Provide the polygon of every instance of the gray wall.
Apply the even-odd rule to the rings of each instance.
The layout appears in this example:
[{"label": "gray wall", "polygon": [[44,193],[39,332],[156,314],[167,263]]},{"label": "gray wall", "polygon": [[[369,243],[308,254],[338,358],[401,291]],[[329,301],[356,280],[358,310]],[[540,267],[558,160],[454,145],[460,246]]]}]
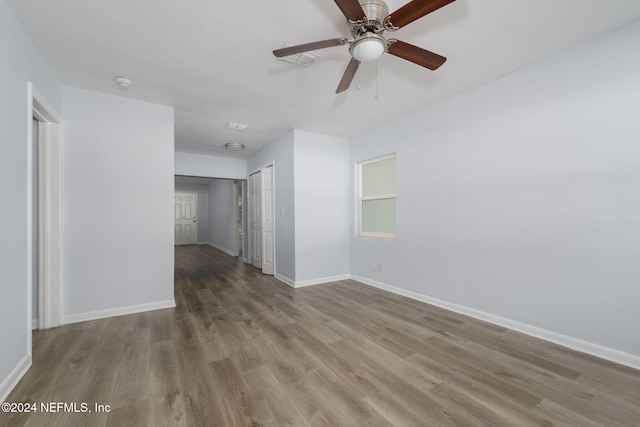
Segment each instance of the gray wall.
[{"label": "gray wall", "polygon": [[296,130],[294,134],[295,188],[295,244],[296,282],[315,281],[349,274],[349,213],[350,201],[349,139]]},{"label": "gray wall", "polygon": [[[640,270],[638,264],[640,253],[640,55],[636,54],[640,37],[640,21],[621,30],[389,124],[376,128],[352,140],[350,157],[353,163],[391,152],[397,152],[398,177],[397,202],[397,241],[351,238],[351,273],[356,275],[628,353],[640,356],[640,338],[633,328],[640,323]],[[382,263],[384,272],[374,273],[368,269],[373,259]]]},{"label": "gray wall", "polygon": [[63,87],[63,105],[65,122],[63,190],[63,297],[63,314],[67,316],[125,307],[173,301],[174,188],[173,127],[173,108],[69,87]]},{"label": "gray wall", "polygon": [[197,184],[175,183],[175,192],[192,192],[197,193],[197,219],[198,230],[197,243],[205,243],[210,242],[209,219],[209,184]]},{"label": "gray wall", "polygon": [[209,213],[210,219],[209,226],[212,245],[229,253],[233,253],[234,228],[236,225],[236,219],[233,213],[233,206],[234,202],[233,195],[233,180],[217,179],[209,185]]},{"label": "gray wall", "polygon": [[28,351],[27,332],[32,320],[27,318],[27,307],[31,302],[27,300],[27,240],[27,132],[31,122],[27,110],[27,82],[31,81],[57,112],[61,111],[60,85],[44,60],[23,30],[4,0],[0,0],[0,191],[3,207],[0,211],[0,303],[0,340],[2,347],[0,354],[0,396],[10,384],[4,384],[11,372],[26,360]]}]

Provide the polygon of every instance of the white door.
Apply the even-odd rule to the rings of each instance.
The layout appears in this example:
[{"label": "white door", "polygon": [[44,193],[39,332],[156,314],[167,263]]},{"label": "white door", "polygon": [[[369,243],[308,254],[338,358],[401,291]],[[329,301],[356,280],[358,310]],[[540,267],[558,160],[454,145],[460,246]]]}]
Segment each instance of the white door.
[{"label": "white door", "polygon": [[261,212],[262,208],[261,197],[261,172],[253,173],[249,178],[249,217],[250,259],[252,265],[258,268],[262,269],[262,227]]},{"label": "white door", "polygon": [[174,209],[175,213],[175,245],[182,245],[197,244],[197,193],[188,193],[176,192]]},{"label": "white door", "polygon": [[261,211],[262,223],[262,270],[264,274],[274,275],[274,216],[273,193],[273,166],[261,169],[261,195],[262,207]]}]

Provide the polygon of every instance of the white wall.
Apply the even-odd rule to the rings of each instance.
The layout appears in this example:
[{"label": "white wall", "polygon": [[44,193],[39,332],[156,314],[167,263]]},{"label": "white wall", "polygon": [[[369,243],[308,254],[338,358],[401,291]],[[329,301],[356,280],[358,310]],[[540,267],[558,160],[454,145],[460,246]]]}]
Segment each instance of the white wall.
[{"label": "white wall", "polygon": [[27,82],[32,81],[38,90],[59,113],[61,109],[60,85],[46,63],[22,28],[4,0],[0,0],[0,189],[4,209],[0,209],[0,321],[0,340],[2,348],[0,352],[0,401],[19,375],[20,371],[28,365],[28,332],[31,322],[27,315],[28,306],[31,302],[27,300],[27,247],[28,243],[27,228],[27,132],[31,122],[27,108]]},{"label": "white wall", "polygon": [[247,167],[247,160],[241,159],[196,154],[180,152],[175,152],[175,174],[178,175],[219,178],[234,179],[246,179]]},{"label": "white wall", "polygon": [[[640,270],[637,263],[640,258],[640,63],[640,21],[628,27],[395,122],[370,131],[352,140],[351,159],[353,163],[396,150],[398,168],[397,241],[351,238],[351,270],[353,274],[640,357],[640,338],[633,328],[640,323]],[[373,273],[367,269],[373,259],[382,262],[383,273]]]},{"label": "white wall", "polygon": [[316,283],[349,275],[349,218],[350,198],[349,139],[296,130],[294,134],[295,225],[295,284]]},{"label": "white wall", "polygon": [[[274,179],[275,209],[276,213],[275,220],[275,233],[276,247],[275,260],[276,264],[275,269],[276,276],[280,276],[289,282],[295,282],[295,225],[294,220],[295,216],[294,199],[294,135],[293,131],[278,139],[248,159],[247,168],[249,174],[270,163],[275,161]],[[284,208],[285,215],[280,214]]]},{"label": "white wall", "polygon": [[69,87],[63,87],[64,134],[63,167],[63,261],[63,312],[65,321],[81,320],[97,311],[144,305],[166,305],[173,302],[173,252],[174,234],[173,203],[174,197],[173,108]]},{"label": "white wall", "polygon": [[234,229],[237,223],[233,209],[234,202],[233,193],[234,180],[217,179],[209,185],[209,205],[210,219],[209,226],[212,245],[230,254],[233,254],[234,244]]},{"label": "white wall", "polygon": [[197,225],[198,229],[197,238],[197,243],[205,243],[210,242],[209,219],[209,184],[199,184],[175,183],[175,192],[192,192],[197,194]]}]

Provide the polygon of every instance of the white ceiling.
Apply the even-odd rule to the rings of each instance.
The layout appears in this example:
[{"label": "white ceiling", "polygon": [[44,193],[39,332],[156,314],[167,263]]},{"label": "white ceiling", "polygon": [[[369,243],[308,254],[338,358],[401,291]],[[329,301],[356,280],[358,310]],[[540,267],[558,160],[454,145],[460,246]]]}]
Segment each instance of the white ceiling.
[{"label": "white ceiling", "polygon": [[[393,37],[429,49],[449,59],[438,71],[430,71],[387,54],[376,63],[362,64],[349,91],[336,96],[334,92],[350,57],[346,45],[317,51],[320,56],[309,68],[276,60],[271,52],[287,43],[297,44],[350,35],[344,18],[333,0],[210,1],[206,0],[6,0],[62,84],[168,105],[175,107],[175,149],[179,151],[246,158],[292,128],[342,136],[351,136],[506,74],[640,18],[640,0],[458,0],[394,33]],[[228,152],[222,147],[229,141],[241,142],[248,148],[242,152]],[[115,84],[114,76],[125,76],[134,82],[126,92]],[[246,131],[229,130],[223,126],[229,120],[250,125]],[[386,0],[391,12],[404,4],[406,0]]]}]

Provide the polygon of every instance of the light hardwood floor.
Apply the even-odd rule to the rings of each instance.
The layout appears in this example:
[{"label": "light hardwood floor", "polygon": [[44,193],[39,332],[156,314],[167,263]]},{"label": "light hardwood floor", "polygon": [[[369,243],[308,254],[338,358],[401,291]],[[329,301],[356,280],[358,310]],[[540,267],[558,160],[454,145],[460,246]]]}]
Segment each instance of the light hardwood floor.
[{"label": "light hardwood floor", "polygon": [[208,246],[176,247],[175,292],[177,308],[75,324],[34,333],[34,364],[9,397],[8,402],[69,402],[110,405],[109,413],[0,414],[0,424],[10,426],[280,426],[284,425],[367,426],[586,426],[601,425],[640,426],[640,372],[573,351],[499,327],[351,281],[334,282],[295,290],[230,256]]}]

